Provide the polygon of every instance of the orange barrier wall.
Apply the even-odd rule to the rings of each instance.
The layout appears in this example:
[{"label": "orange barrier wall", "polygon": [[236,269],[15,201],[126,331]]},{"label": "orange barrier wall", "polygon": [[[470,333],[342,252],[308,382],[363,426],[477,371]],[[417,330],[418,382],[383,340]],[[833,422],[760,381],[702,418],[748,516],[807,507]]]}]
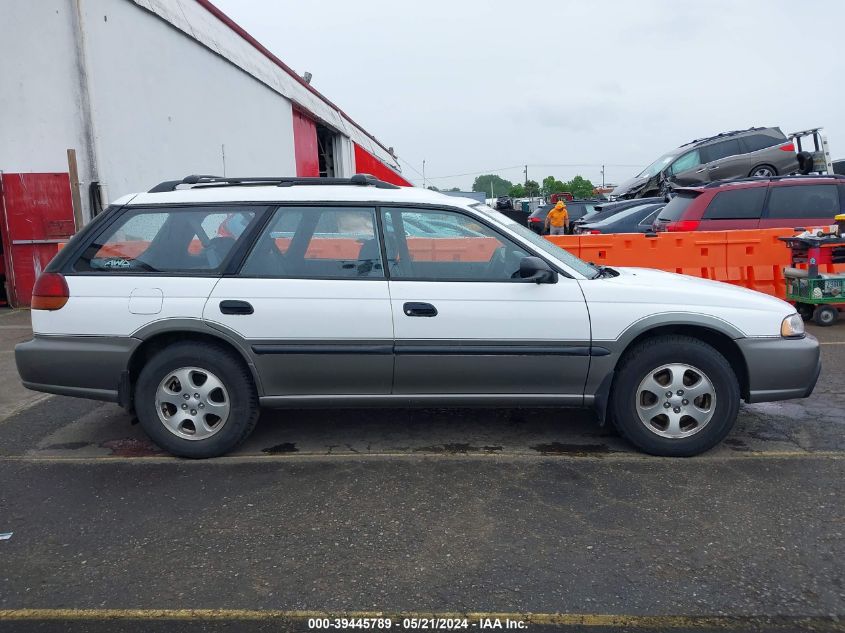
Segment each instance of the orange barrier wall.
[{"label": "orange barrier wall", "polygon": [[[647,237],[643,234],[548,236],[549,240],[580,258],[597,264],[653,268],[731,283],[779,297],[785,297],[784,267],[791,265],[791,250],[777,238],[795,235],[791,229],[761,229],[711,232],[661,233],[654,237]],[[845,272],[845,264],[820,266],[820,272]]]}]

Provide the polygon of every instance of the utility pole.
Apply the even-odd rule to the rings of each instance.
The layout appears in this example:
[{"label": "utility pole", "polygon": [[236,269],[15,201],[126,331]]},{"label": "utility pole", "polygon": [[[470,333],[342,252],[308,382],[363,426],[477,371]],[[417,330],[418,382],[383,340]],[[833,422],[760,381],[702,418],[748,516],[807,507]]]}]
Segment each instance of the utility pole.
[{"label": "utility pole", "polygon": [[528,177],[527,168],[527,164],[526,164],[524,169],[524,173],[525,179],[524,185],[527,189]]},{"label": "utility pole", "polygon": [[425,159],[423,159],[422,164],[423,187],[424,188],[426,188],[425,166]]},{"label": "utility pole", "polygon": [[605,165],[603,164],[601,169],[602,181],[602,187],[604,190],[605,186]]}]

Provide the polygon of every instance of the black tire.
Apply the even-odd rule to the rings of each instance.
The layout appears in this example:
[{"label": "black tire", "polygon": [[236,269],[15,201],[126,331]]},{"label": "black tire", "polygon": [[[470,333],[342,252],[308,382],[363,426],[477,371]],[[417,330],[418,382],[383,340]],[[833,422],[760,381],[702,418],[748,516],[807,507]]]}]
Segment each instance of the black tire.
[{"label": "black tire", "polygon": [[804,303],[797,303],[796,308],[798,313],[802,318],[803,320],[807,321],[812,319],[814,311],[814,307],[812,305]]},{"label": "black tire", "polygon": [[[242,358],[235,352],[224,347],[200,342],[181,342],[170,345],[153,356],[142,369],[137,381],[134,394],[135,411],[144,430],[157,445],[174,455],[192,458],[206,458],[220,456],[232,450],[247,438],[256,425],[260,412],[257,394],[252,377]],[[222,427],[211,436],[200,440],[184,439],[168,429],[159,417],[156,405],[156,394],[159,386],[169,372],[186,367],[196,367],[213,373],[223,384],[228,395],[229,414]]]},{"label": "black tire", "polygon": [[[753,177],[757,176],[762,177],[771,177],[779,175],[778,174],[777,170],[774,166],[767,164],[756,165],[756,166],[749,171],[749,177]],[[757,174],[758,171],[766,171],[771,172],[765,175],[761,174]]]},{"label": "black tire", "polygon": [[[611,394],[611,410],[614,423],[622,435],[641,450],[652,455],[682,457],[697,455],[710,449],[724,439],[735,423],[740,403],[740,390],[737,378],[727,360],[713,347],[695,338],[678,335],[670,335],[650,339],[638,344],[627,352],[619,363]],[[698,369],[710,379],[716,396],[713,415],[709,421],[698,431],[686,437],[678,438],[663,437],[650,430],[640,419],[637,410],[637,391],[641,381],[650,373],[664,365],[681,362]]]},{"label": "black tire", "polygon": [[825,305],[816,307],[813,313],[812,318],[817,325],[826,327],[834,324],[838,320],[839,315],[838,309],[832,306]]}]

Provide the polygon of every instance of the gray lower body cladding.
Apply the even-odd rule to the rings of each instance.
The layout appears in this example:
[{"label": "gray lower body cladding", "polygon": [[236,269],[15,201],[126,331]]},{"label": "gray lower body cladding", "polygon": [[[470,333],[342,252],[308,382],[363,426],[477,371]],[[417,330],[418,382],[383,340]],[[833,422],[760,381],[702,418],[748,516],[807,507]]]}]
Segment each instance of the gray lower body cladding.
[{"label": "gray lower body cladding", "polygon": [[25,387],[42,392],[114,402],[118,402],[122,380],[133,352],[143,341],[130,337],[69,336],[46,336],[36,335],[32,340],[16,345],[15,358],[19,374]]},{"label": "gray lower body cladding", "polygon": [[747,402],[755,403],[807,397],[812,393],[821,371],[820,349],[817,339],[809,334],[801,338],[790,339],[784,338],[744,338],[736,341],[746,361],[749,377],[749,392]]},{"label": "gray lower body cladding", "polygon": [[[385,342],[360,341],[318,346],[313,344],[252,342],[250,361],[264,385],[259,391],[263,404],[279,406],[286,397],[293,402],[320,398],[363,404],[369,396],[384,403],[392,401],[401,407],[405,399],[417,397],[424,402],[478,405],[488,398],[499,403],[588,405],[606,403],[611,377],[621,350],[609,344],[602,348],[574,342],[539,345],[486,342],[425,341]],[[36,335],[32,340],[18,345],[15,350],[17,367],[26,388],[49,393],[122,403],[130,358],[143,340],[133,337],[59,336]],[[807,397],[812,392],[821,369],[818,340],[808,335],[800,339],[768,338],[742,338],[736,340],[749,368],[749,403]]]}]

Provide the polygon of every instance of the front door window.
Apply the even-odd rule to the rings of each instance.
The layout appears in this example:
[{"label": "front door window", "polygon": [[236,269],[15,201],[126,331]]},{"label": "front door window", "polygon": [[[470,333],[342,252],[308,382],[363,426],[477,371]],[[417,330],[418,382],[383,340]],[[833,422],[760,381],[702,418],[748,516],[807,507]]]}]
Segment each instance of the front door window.
[{"label": "front door window", "polygon": [[391,279],[404,280],[508,282],[519,279],[520,260],[529,255],[524,249],[497,233],[475,218],[451,211],[404,209],[384,209],[382,213],[385,235],[385,245]]}]

